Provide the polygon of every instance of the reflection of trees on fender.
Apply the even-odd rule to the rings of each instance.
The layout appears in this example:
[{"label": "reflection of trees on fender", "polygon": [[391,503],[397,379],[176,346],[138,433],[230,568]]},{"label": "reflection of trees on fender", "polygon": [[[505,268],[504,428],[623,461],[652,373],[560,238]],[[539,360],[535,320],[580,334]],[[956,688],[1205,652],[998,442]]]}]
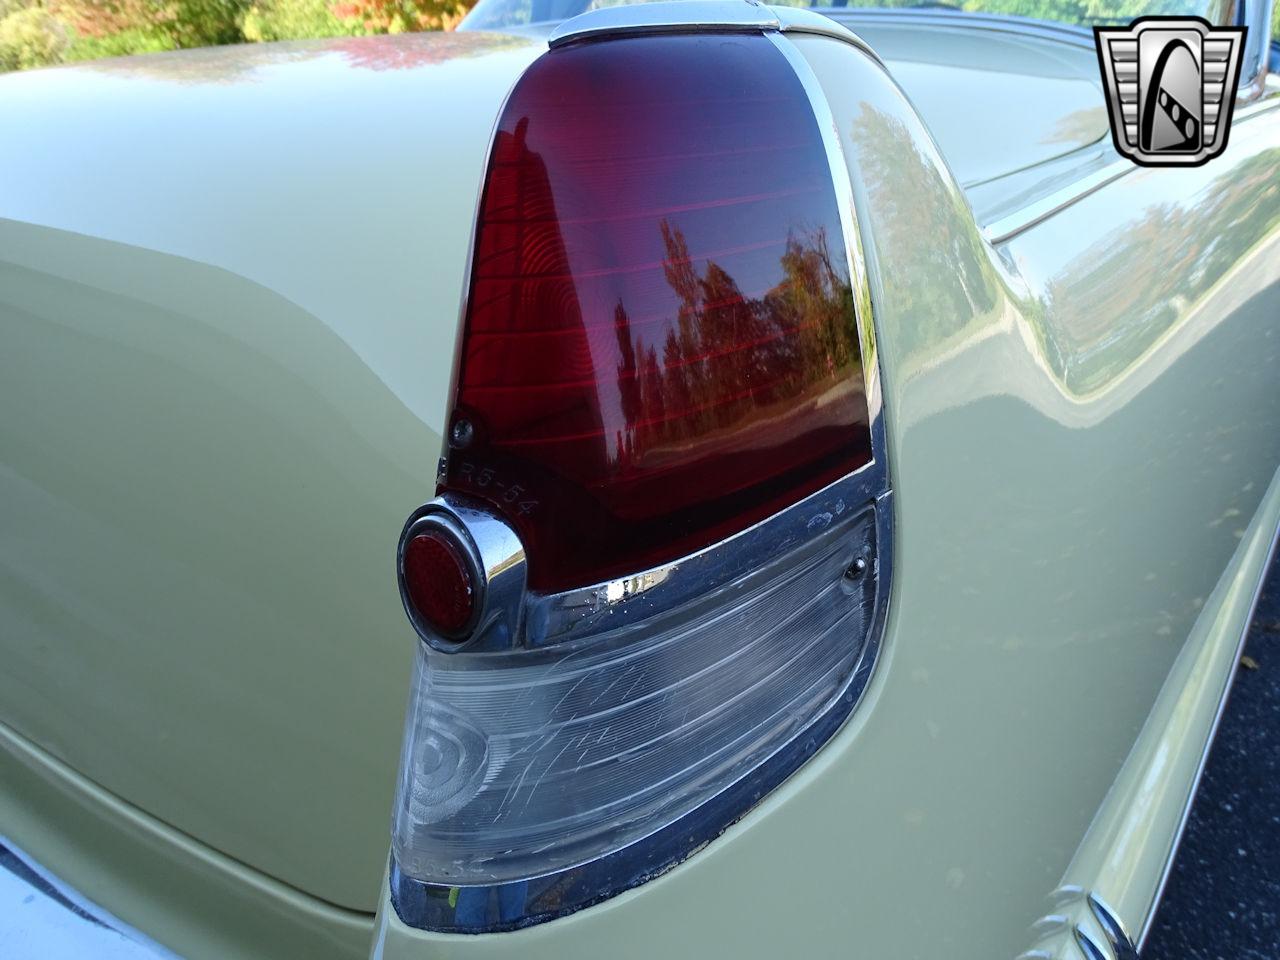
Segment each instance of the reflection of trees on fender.
[{"label": "reflection of trees on fender", "polygon": [[1280,149],[1266,150],[1229,169],[1183,203],[1169,202],[1154,204],[1132,225],[1091,245],[1046,286],[1045,300],[1052,305],[1049,331],[1060,376],[1073,392],[1084,393],[1097,388],[1135,362],[1177,319],[1182,308],[1203,296],[1245,253],[1280,225]]},{"label": "reflection of trees on fender", "polygon": [[[861,370],[852,292],[845,265],[832,256],[825,228],[806,236],[789,235],[781,261],[784,278],[761,297],[750,298],[720,265],[709,260],[700,273],[682,232],[664,220],[660,225],[666,255],[663,264],[666,281],[678,298],[677,313],[660,343],[647,344],[632,326],[621,301],[613,310],[620,357],[618,376],[626,434],[618,438],[621,456],[629,461],[652,449],[732,428],[769,415],[780,406],[792,407],[797,396],[814,398],[860,382]],[[852,388],[853,401],[863,403],[860,392]]]},{"label": "reflection of trees on fender", "polygon": [[911,270],[886,272],[884,296],[901,318],[895,337],[910,356],[931,349],[963,329],[973,318],[990,312],[996,304],[997,283],[965,199],[936,160],[921,153],[902,121],[867,104],[853,122],[853,141],[876,146],[860,152],[859,161],[868,191],[879,214],[874,230],[882,260],[911,264]]},{"label": "reflection of trees on fender", "polygon": [[103,60],[82,65],[111,75],[159,80],[183,84],[234,83],[252,81],[254,72],[262,68],[282,64],[315,60],[327,56],[340,56],[354,67],[378,71],[413,69],[486,54],[498,50],[524,45],[526,41],[515,36],[480,32],[438,32],[389,36],[345,37],[282,43],[244,45],[152,54],[146,56]]},{"label": "reflection of trees on fender", "polygon": [[392,37],[378,36],[344,38],[335,40],[326,45],[326,52],[339,52],[354,66],[374,70],[400,70],[432,65],[522,45],[523,41],[511,35],[469,32],[463,33],[448,32],[424,34],[405,34]]}]

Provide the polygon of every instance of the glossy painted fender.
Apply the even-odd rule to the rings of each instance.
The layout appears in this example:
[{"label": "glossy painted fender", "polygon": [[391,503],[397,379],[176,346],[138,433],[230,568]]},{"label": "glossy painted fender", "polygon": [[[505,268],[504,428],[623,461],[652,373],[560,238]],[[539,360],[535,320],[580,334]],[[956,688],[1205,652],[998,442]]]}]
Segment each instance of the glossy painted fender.
[{"label": "glossy painted fender", "polygon": [[[0,146],[0,495],[0,722],[111,794],[203,844],[330,904],[372,913],[377,901],[413,642],[395,590],[393,547],[404,516],[432,492],[470,230],[493,119],[512,81],[541,47],[513,37],[471,34],[222,48],[11,75],[0,80],[0,125],[24,133]],[[130,921],[116,887],[87,892]],[[41,844],[18,838],[39,859]]]},{"label": "glossy painted fender", "polygon": [[[1280,301],[1280,112],[1261,111],[1239,124],[1225,157],[1195,171],[1145,171],[1126,176],[994,249],[984,240],[967,202],[914,111],[882,69],[851,47],[822,37],[795,39],[829,96],[850,167],[871,277],[897,508],[896,562],[885,653],[859,712],[817,757],[721,838],[664,877],[569,918],[519,932],[486,937],[446,937],[409,930],[384,906],[379,918],[378,957],[535,958],[610,956],[1010,957],[1041,945],[1032,923],[1053,909],[1063,881],[1101,888],[1135,937],[1150,908],[1280,514],[1280,392],[1274,388],[1280,342],[1274,323]],[[1136,775],[1147,786],[1154,826],[1124,833],[1138,798],[1126,787]],[[1180,712],[1178,757],[1148,762],[1174,746],[1157,719]],[[1126,845],[1128,874],[1098,861],[1115,844]]]}]

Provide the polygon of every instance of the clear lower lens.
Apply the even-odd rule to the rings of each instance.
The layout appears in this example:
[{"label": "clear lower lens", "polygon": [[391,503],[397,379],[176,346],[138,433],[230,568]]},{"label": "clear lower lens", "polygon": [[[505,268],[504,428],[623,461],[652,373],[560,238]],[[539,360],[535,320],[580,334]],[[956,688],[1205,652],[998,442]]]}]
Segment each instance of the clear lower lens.
[{"label": "clear lower lens", "polygon": [[443,653],[420,644],[394,820],[393,843],[396,866],[408,878],[449,886],[491,885],[538,877],[584,864],[635,844],[699,809],[797,740],[846,693],[866,644],[875,594],[855,561],[873,557],[874,515],[870,511],[834,524],[823,536],[703,598],[649,621],[567,645],[494,653]]}]

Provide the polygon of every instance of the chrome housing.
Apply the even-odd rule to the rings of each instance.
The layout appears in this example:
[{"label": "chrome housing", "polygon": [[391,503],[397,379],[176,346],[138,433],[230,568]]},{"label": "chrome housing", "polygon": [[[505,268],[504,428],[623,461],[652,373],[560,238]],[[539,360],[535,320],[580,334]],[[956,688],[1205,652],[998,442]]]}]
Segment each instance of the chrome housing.
[{"label": "chrome housing", "polygon": [[[840,207],[861,349],[873,457],[870,463],[774,515],[722,541],[678,559],[627,576],[555,593],[493,588],[498,576],[487,567],[484,609],[474,639],[462,645],[443,643],[414,622],[425,642],[435,650],[482,652],[521,648],[546,655],[561,646],[574,651],[594,649],[597,636],[612,643],[630,631],[667,618],[670,611],[709,607],[753,580],[757,572],[778,565],[778,557],[803,554],[810,546],[850,537],[848,563],[835,572],[850,598],[863,609],[853,666],[838,696],[785,748],[726,787],[709,802],[645,838],[604,855],[552,873],[476,886],[460,875],[457,886],[417,879],[404,871],[393,852],[390,864],[391,900],[400,919],[413,927],[446,931],[509,930],[549,920],[636,886],[672,867],[711,840],[790,775],[838,731],[860,702],[876,663],[888,608],[892,566],[893,514],[870,290],[849,176],[831,110],[810,67],[786,37],[786,32],[820,34],[852,45],[874,60],[879,60],[855,34],[826,17],[803,10],[776,11],[746,0],[688,0],[606,8],[567,20],[548,37],[549,48],[626,36],[679,32],[764,33],[780,49],[804,87],[820,129]],[[481,544],[493,540],[505,544],[494,553],[515,556],[504,537],[512,531],[486,510],[451,494],[422,506],[404,530],[402,545],[418,523],[446,519],[461,526],[481,556]],[[503,918],[480,928],[464,925],[456,917],[463,895],[471,903],[498,904]],[[523,552],[510,569],[523,573]],[[514,604],[507,612],[496,609],[502,603]]]},{"label": "chrome housing", "polygon": [[[526,582],[524,548],[516,533],[502,520],[481,505],[452,494],[432,501],[416,510],[406,524],[397,547],[396,569],[401,598],[407,615],[421,638],[429,645],[444,652],[502,649],[512,646],[520,635]],[[443,531],[462,548],[475,585],[475,611],[470,624],[458,636],[444,636],[422,621],[409,599],[403,571],[403,558],[406,545],[415,537],[432,529]]]}]

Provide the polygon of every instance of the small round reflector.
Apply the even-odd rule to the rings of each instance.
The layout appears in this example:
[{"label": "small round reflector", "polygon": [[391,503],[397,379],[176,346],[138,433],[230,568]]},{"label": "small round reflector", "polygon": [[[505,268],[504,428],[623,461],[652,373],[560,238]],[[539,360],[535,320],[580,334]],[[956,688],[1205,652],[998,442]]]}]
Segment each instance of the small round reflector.
[{"label": "small round reflector", "polygon": [[405,546],[403,557],[403,575],[408,597],[418,616],[425,625],[446,636],[455,637],[464,631],[471,622],[475,605],[475,586],[472,572],[459,545],[444,531],[429,531],[414,536]]}]

